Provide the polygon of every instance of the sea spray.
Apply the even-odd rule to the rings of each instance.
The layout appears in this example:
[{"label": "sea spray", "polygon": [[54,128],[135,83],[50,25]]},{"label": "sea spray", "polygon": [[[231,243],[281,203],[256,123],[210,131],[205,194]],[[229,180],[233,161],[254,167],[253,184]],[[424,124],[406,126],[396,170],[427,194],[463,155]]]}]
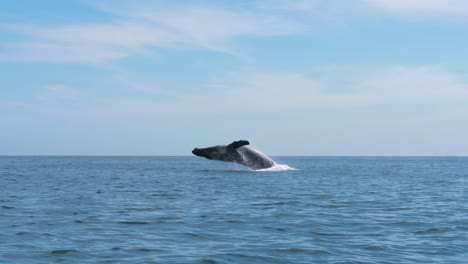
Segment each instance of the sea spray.
[{"label": "sea spray", "polygon": [[263,172],[280,171],[289,171],[298,170],[295,168],[293,168],[285,164],[277,164],[275,163],[273,167],[268,168],[264,169],[254,170],[255,171]]}]

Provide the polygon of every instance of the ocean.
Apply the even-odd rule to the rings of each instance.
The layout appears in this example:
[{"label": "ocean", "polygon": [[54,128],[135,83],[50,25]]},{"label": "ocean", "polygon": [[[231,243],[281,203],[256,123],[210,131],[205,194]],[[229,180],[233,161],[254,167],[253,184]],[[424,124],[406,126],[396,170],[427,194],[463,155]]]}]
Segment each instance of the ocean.
[{"label": "ocean", "polygon": [[255,263],[468,263],[468,157],[272,157],[280,166],[273,170],[253,171],[239,165],[193,157],[141,157],[1,156],[0,161],[0,263]]}]

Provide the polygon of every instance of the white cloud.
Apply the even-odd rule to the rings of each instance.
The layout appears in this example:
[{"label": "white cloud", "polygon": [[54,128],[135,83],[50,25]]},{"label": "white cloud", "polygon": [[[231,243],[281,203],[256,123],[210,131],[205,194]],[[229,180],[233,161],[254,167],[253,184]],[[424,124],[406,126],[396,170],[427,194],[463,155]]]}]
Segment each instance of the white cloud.
[{"label": "white cloud", "polygon": [[[291,109],[329,108],[343,108],[392,104],[432,104],[456,102],[468,102],[468,84],[463,81],[462,77],[435,66],[411,67],[396,66],[378,71],[373,71],[367,76],[363,75],[356,77],[351,74],[347,75],[348,80],[341,80],[341,83],[348,83],[349,87],[345,92],[330,86],[329,82],[308,78],[301,74],[289,73],[247,74],[241,78],[237,76],[234,80],[246,80],[241,83],[224,80],[230,84],[218,87],[217,91],[199,95],[186,100],[183,105],[195,108],[197,106],[198,111],[210,112],[223,111],[243,112],[258,111],[277,111]],[[345,71],[344,67],[339,69],[340,74]],[[351,73],[356,70],[352,68],[348,69]],[[334,75],[330,71],[328,75]],[[333,78],[341,78],[337,76]]]},{"label": "white cloud", "polygon": [[297,0],[293,1],[287,0],[260,0],[257,5],[264,9],[295,11],[301,11],[311,13],[315,16],[327,16],[339,14],[348,14],[352,11],[356,11],[355,7],[361,7],[361,3],[360,0],[356,1],[329,0]]},{"label": "white cloud", "polygon": [[429,66],[412,68],[410,67],[395,67],[370,78],[366,83],[366,91],[367,95],[377,101],[399,103],[424,103],[451,102],[461,101],[464,102],[468,101],[468,84],[462,81],[461,76],[445,71],[439,67]]},{"label": "white cloud", "polygon": [[[192,47],[232,54],[238,54],[233,41],[242,37],[255,37],[288,35],[302,33],[312,27],[324,26],[323,21],[347,21],[351,18],[373,14],[377,11],[387,11],[393,14],[402,14],[414,16],[431,15],[454,16],[468,14],[468,0],[372,0],[342,1],[306,0],[292,1],[276,0],[274,1],[257,1],[249,4],[250,9],[239,9],[211,6],[196,6],[177,3],[167,6],[159,5],[154,2],[113,2],[109,4],[90,2],[98,9],[111,15],[109,21],[104,23],[52,25],[10,24],[0,24],[0,32],[6,32],[10,36],[17,35],[13,38],[5,39],[0,45],[0,61],[25,61],[87,63],[100,63],[119,59],[138,54],[143,54],[150,49],[165,47]],[[296,16],[287,11],[297,11],[306,13],[313,17],[313,24],[305,22],[304,17]]]},{"label": "white cloud", "polygon": [[4,56],[3,60],[26,61],[74,62],[79,63],[87,63],[85,62],[97,63],[125,57],[130,55],[144,52],[145,48],[152,46],[163,46],[176,43],[177,37],[155,27],[141,23],[110,23],[106,24],[91,24],[56,26],[40,26],[20,25],[5,27],[3,28],[26,36],[23,40],[3,44]]},{"label": "white cloud", "polygon": [[356,11],[359,9],[365,8],[366,6],[400,13],[427,14],[458,14],[460,15],[468,13],[468,1],[464,0],[361,0],[351,1],[329,0],[299,0],[295,1],[281,0],[269,0],[267,1],[260,1],[262,7],[275,9],[304,11],[316,13],[320,11],[335,12],[338,10],[347,11]]},{"label": "white cloud", "polygon": [[1,25],[0,30],[16,33],[21,39],[0,44],[0,60],[7,61],[49,61],[53,62],[96,63],[117,59],[144,52],[149,48],[160,47],[177,47],[181,46],[198,47],[222,52],[235,53],[230,47],[230,42],[236,38],[246,36],[265,36],[291,34],[300,31],[300,26],[285,18],[277,15],[262,14],[246,11],[238,12],[212,7],[191,7],[168,9],[163,9],[152,6],[136,6],[132,8],[123,5],[104,11],[112,12],[113,20],[107,23],[93,24],[78,24],[58,26],[54,25],[45,26],[27,25]]},{"label": "white cloud", "polygon": [[[253,71],[232,73],[204,85],[200,93],[188,93],[169,91],[151,83],[142,83],[122,80],[129,88],[139,90],[150,95],[144,99],[117,99],[97,98],[91,101],[83,102],[74,99],[81,97],[77,90],[62,84],[47,85],[37,96],[38,101],[29,103],[13,103],[3,102],[3,107],[14,110],[4,111],[13,113],[15,108],[26,110],[72,120],[113,120],[142,119],[158,117],[218,115],[228,113],[262,113],[318,109],[355,109],[361,107],[371,108],[384,105],[393,106],[411,107],[415,105],[440,106],[455,104],[468,104],[468,84],[464,75],[451,72],[439,66],[426,66],[416,67],[398,66],[365,70],[367,67],[359,67],[360,73],[356,75],[356,65],[348,66],[333,66],[316,69],[321,77],[315,78],[301,73],[283,72],[258,72]],[[347,89],[340,89],[344,84]],[[361,71],[367,71],[366,75]]]},{"label": "white cloud", "polygon": [[[316,80],[297,73],[282,73],[278,72],[270,73],[238,73],[232,74],[223,79],[207,84],[203,92],[196,94],[174,94],[172,102],[163,102],[150,99],[138,100],[109,100],[99,101],[99,105],[67,112],[75,117],[94,119],[144,118],[160,116],[189,115],[203,115],[230,113],[274,112],[289,110],[324,109],[353,109],[361,107],[373,107],[385,105],[411,106],[417,104],[421,104],[430,106],[445,105],[453,103],[468,103],[468,85],[463,77],[438,67],[433,66],[411,67],[397,66],[379,70],[374,70],[367,76],[363,75],[356,77],[351,74],[339,83],[348,82],[349,88],[345,91],[332,87],[333,81]],[[340,73],[346,72],[346,67],[342,67],[336,70]],[[330,68],[327,74],[332,75],[334,66]],[[349,70],[352,74],[354,70],[351,66]]]},{"label": "white cloud", "polygon": [[242,36],[252,36],[279,35],[295,33],[299,30],[299,26],[283,17],[266,14],[261,14],[243,11],[244,12],[236,12],[223,9],[205,8],[185,8],[176,11],[161,13],[152,13],[150,12],[139,14],[140,18],[158,23],[162,23],[194,41],[207,42],[213,42],[227,40],[231,38]]},{"label": "white cloud", "polygon": [[403,15],[411,18],[415,17],[420,18],[437,18],[445,21],[456,18],[458,20],[468,14],[468,1],[464,0],[357,0],[353,1],[331,0],[299,0],[295,1],[281,0],[259,0],[260,6],[266,9],[290,11],[296,11],[305,13],[317,18],[334,21],[346,22],[350,18],[374,16],[377,12],[380,16],[382,11],[388,13],[393,16],[396,15]]},{"label": "white cloud", "polygon": [[370,4],[378,8],[384,9],[390,11],[400,13],[406,13],[419,15],[421,14],[449,14],[464,15],[468,14],[468,1],[464,0],[365,0]]},{"label": "white cloud", "polygon": [[0,53],[0,61],[8,61],[25,62],[29,61],[40,62],[48,62],[61,63],[65,62],[80,63],[98,63],[125,57],[129,54],[126,50],[121,50],[109,47],[90,44],[87,45],[70,43],[59,43],[49,42],[46,40],[42,40],[39,42],[25,42],[7,43],[1,46],[3,54]]}]

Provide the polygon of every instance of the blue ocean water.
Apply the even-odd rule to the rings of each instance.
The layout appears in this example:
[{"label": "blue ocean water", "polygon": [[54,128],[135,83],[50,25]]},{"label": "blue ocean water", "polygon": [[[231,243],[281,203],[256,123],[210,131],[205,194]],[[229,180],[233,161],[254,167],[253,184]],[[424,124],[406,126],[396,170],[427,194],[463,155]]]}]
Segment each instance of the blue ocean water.
[{"label": "blue ocean water", "polygon": [[274,171],[252,171],[235,164],[212,161],[197,157],[0,157],[0,263],[457,263],[468,263],[468,157],[274,157],[277,162],[298,169]]}]

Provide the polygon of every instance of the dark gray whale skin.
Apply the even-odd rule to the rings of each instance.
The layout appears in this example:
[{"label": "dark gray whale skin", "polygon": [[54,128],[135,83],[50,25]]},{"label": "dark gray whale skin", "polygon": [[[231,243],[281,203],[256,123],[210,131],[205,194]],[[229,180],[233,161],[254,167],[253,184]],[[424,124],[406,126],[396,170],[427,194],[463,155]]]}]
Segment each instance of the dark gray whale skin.
[{"label": "dark gray whale skin", "polygon": [[228,145],[220,145],[211,147],[203,148],[197,148],[193,149],[192,153],[197,156],[204,157],[208,159],[215,160],[230,162],[234,162],[251,168],[255,170],[269,168],[274,166],[275,162],[270,158],[264,154],[259,151],[247,146],[247,145],[251,144],[246,140],[238,140],[240,141],[235,141]]}]

